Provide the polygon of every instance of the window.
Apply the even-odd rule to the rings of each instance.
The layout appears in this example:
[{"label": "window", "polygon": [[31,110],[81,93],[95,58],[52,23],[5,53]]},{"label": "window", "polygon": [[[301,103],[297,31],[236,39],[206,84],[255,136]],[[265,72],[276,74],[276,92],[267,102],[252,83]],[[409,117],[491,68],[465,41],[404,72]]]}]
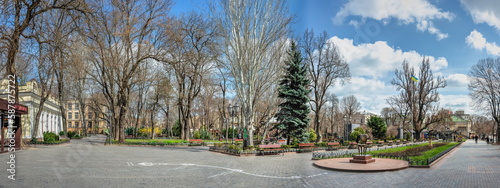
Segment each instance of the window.
[{"label": "window", "polygon": [[68,127],[72,128],[73,127],[72,122],[68,122]]},{"label": "window", "polygon": [[72,112],[68,112],[68,116],[67,119],[72,119]]},{"label": "window", "polygon": [[76,116],[73,118],[78,119],[79,119],[79,112],[74,112],[74,116]]},{"label": "window", "polygon": [[68,105],[68,110],[72,110],[73,106],[72,102],[71,104],[70,102]]},{"label": "window", "polygon": [[92,128],[92,122],[88,122],[88,127],[91,128]]},{"label": "window", "polygon": [[77,103],[75,103],[75,110],[79,110],[79,104]]},{"label": "window", "polygon": [[75,122],[75,128],[79,128],[79,122]]},{"label": "window", "polygon": [[92,119],[92,113],[88,113],[88,119]]}]

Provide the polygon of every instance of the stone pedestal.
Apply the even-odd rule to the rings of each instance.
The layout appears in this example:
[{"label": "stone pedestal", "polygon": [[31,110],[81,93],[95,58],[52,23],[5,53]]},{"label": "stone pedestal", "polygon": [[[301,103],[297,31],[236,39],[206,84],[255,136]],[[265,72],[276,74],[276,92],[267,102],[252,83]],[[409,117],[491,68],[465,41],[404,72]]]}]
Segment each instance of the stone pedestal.
[{"label": "stone pedestal", "polygon": [[357,163],[366,164],[370,163],[375,162],[375,159],[370,155],[356,155],[352,157],[354,158],[352,159],[350,159],[350,163]]}]

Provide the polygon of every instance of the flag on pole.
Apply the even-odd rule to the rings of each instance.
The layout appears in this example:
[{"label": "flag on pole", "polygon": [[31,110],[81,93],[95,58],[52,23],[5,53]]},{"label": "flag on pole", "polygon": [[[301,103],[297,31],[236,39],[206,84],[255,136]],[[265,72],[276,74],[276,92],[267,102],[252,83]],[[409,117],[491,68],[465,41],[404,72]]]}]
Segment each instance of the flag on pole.
[{"label": "flag on pole", "polygon": [[418,81],[418,78],[416,76],[412,75],[411,74],[411,79],[416,82]]}]

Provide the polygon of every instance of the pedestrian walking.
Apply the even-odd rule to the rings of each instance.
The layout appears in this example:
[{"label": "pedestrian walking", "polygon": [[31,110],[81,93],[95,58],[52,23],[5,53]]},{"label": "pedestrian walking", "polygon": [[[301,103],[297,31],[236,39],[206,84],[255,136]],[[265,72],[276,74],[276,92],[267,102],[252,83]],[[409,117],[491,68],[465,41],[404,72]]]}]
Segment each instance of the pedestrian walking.
[{"label": "pedestrian walking", "polygon": [[476,145],[478,140],[478,135],[475,135],[474,138]]}]

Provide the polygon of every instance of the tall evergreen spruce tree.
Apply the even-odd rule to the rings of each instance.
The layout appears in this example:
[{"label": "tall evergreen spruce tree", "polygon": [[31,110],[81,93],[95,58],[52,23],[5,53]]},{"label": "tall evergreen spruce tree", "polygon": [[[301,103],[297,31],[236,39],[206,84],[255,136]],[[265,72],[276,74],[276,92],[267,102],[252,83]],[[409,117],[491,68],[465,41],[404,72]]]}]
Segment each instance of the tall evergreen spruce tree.
[{"label": "tall evergreen spruce tree", "polygon": [[310,120],[308,116],[310,112],[308,94],[312,91],[308,88],[310,81],[307,77],[307,65],[302,62],[301,54],[297,48],[296,44],[292,42],[290,49],[288,53],[289,57],[286,63],[286,71],[279,83],[278,95],[284,102],[279,105],[280,109],[276,116],[276,117],[279,122],[274,128],[279,130],[287,139],[287,144],[290,144],[290,138],[293,137],[302,143],[308,140],[307,134],[307,129]]}]

